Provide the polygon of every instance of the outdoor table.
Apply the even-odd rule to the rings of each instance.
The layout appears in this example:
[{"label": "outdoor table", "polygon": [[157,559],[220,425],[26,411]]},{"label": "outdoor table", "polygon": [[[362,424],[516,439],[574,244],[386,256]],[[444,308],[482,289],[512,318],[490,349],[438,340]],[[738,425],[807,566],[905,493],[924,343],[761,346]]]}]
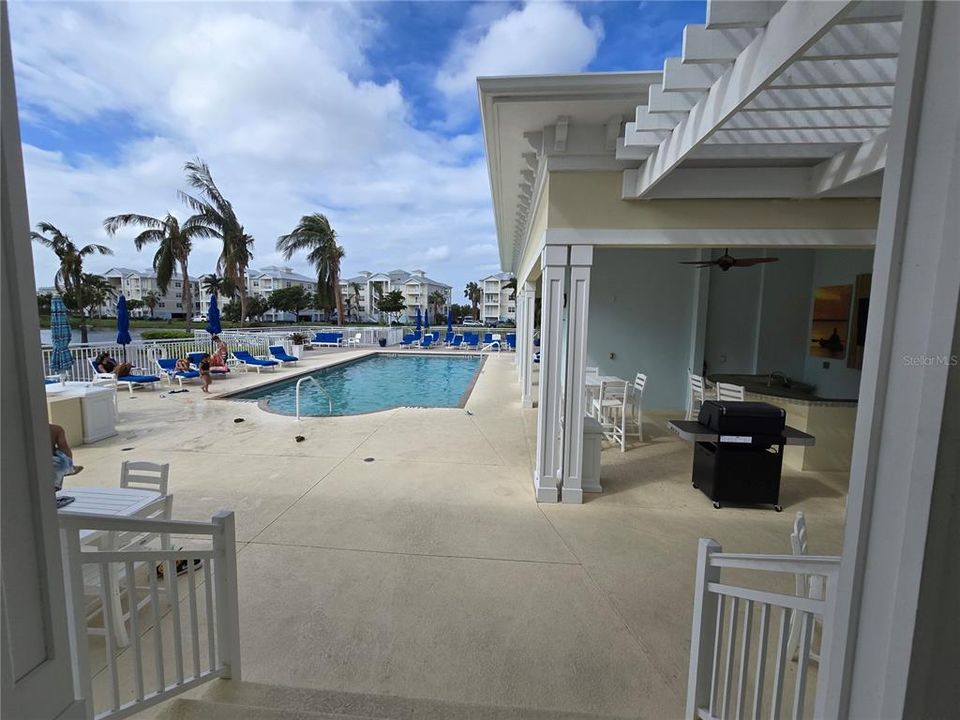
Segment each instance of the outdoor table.
[{"label": "outdoor table", "polygon": [[[72,503],[58,509],[58,513],[66,515],[75,514],[88,514],[115,517],[135,517],[150,514],[160,503],[165,502],[167,498],[156,491],[132,488],[79,487],[61,491],[56,496],[69,496],[75,499]],[[105,589],[106,601],[113,604],[114,632],[118,645],[127,646],[129,642],[121,610],[119,579],[112,563],[109,567],[109,588]],[[116,535],[115,531],[83,530],[80,533],[80,545],[94,545],[103,550],[116,550]]]}]

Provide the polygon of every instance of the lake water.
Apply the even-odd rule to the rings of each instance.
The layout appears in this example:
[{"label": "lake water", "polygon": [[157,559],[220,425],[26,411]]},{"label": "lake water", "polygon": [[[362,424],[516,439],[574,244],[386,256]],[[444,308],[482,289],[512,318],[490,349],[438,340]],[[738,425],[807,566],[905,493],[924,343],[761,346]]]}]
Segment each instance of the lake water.
[{"label": "lake water", "polygon": [[[102,342],[107,343],[115,343],[117,334],[116,329],[110,330],[100,328],[88,330],[88,341],[92,343]],[[40,331],[40,339],[42,345],[52,345],[51,330],[43,328]],[[81,334],[80,329],[72,326],[72,343],[81,343]],[[130,331],[131,339],[136,342],[142,340],[141,331],[132,329]]]}]

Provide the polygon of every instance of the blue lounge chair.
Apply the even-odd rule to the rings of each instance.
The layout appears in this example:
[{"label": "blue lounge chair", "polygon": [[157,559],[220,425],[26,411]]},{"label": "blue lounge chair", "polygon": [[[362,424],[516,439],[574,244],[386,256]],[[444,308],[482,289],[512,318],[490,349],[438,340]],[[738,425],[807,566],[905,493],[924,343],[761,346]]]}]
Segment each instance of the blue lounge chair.
[{"label": "blue lounge chair", "polygon": [[425,349],[431,347],[434,342],[433,334],[426,334],[419,342],[419,348]]},{"label": "blue lounge chair", "polygon": [[410,347],[414,344],[418,343],[421,338],[421,333],[417,332],[406,334],[399,344],[403,347]]},{"label": "blue lounge chair", "polygon": [[462,335],[456,334],[450,343],[450,347],[455,349],[459,349],[462,345],[464,339]]},{"label": "blue lounge chair", "polygon": [[464,335],[463,346],[472,349],[476,349],[479,347],[480,339],[479,335],[475,333],[465,333]]},{"label": "blue lounge chair", "polygon": [[155,375],[145,374],[129,374],[119,378],[115,377],[112,373],[102,373],[97,366],[95,358],[90,358],[90,364],[93,368],[95,384],[99,382],[112,384],[116,382],[117,386],[121,385],[125,385],[132,396],[135,386],[154,388],[154,384],[161,381],[161,377]]},{"label": "blue lounge chair", "polygon": [[274,369],[280,364],[275,360],[268,360],[255,357],[247,351],[234,351],[233,355],[247,371],[251,366],[257,369],[258,375],[264,367]]},{"label": "blue lounge chair", "polygon": [[486,332],[483,336],[483,342],[485,345],[493,342],[493,334],[488,332]]},{"label": "blue lounge chair", "polygon": [[196,379],[200,377],[199,371],[195,370],[180,371],[176,370],[177,358],[158,358],[156,362],[166,378],[169,386],[173,381],[175,378],[181,388],[183,384],[183,380]]},{"label": "blue lounge chair", "polygon": [[506,336],[506,342],[507,346],[510,351],[516,351],[516,333],[508,333]]},{"label": "blue lounge chair", "polygon": [[269,350],[272,358],[278,361],[282,364],[293,364],[299,361],[298,357],[288,354],[282,346],[269,346]]},{"label": "blue lounge chair", "polygon": [[451,346],[453,343],[457,335],[453,332],[447,332],[445,335],[444,341],[446,345]]}]

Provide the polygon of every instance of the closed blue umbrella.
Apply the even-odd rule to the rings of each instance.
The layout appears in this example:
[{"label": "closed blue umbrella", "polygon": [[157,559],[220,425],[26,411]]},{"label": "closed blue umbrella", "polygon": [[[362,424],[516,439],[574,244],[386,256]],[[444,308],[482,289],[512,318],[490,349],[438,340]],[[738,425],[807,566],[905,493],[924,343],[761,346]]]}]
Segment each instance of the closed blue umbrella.
[{"label": "closed blue umbrella", "polygon": [[60,374],[62,379],[73,366],[74,361],[69,349],[69,345],[72,337],[67,310],[60,295],[58,294],[53,296],[51,304],[51,336],[53,348],[49,364],[50,372]]},{"label": "closed blue umbrella", "polygon": [[208,313],[208,318],[206,330],[212,335],[217,335],[222,331],[220,317],[220,312],[218,306],[216,294],[211,296]]},{"label": "closed blue umbrella", "polygon": [[129,316],[125,297],[122,293],[118,298],[117,307],[117,343],[124,347],[124,360],[126,357],[126,345],[130,344],[132,340],[129,331]]},{"label": "closed blue umbrella", "polygon": [[422,320],[421,311],[418,306],[416,310],[415,323],[415,327],[417,332],[421,331],[422,325]]},{"label": "closed blue umbrella", "polygon": [[447,318],[447,332],[452,334],[453,328],[453,322],[452,309],[448,309]]},{"label": "closed blue umbrella", "polygon": [[424,307],[423,314],[423,324],[425,329],[430,327],[431,324],[430,319],[430,313],[428,309]]}]

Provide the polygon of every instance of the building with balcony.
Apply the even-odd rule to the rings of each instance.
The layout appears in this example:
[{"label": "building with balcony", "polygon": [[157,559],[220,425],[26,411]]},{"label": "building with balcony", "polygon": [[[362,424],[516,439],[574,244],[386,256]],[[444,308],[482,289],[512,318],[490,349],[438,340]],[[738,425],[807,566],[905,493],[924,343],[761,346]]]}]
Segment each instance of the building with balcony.
[{"label": "building with balcony", "polygon": [[[277,290],[297,286],[303,287],[308,293],[313,294],[317,289],[317,279],[309,277],[296,272],[290,267],[284,266],[266,266],[259,270],[251,270],[247,276],[248,296],[261,298],[268,300],[271,293]],[[270,308],[262,317],[263,321],[276,322],[293,322],[297,320],[292,313],[279,311]],[[323,312],[310,308],[300,311],[300,317],[315,321],[325,319]]]},{"label": "building with balcony", "polygon": [[516,289],[515,276],[507,271],[484,277],[479,283],[483,293],[481,304],[481,320],[486,323],[514,323],[516,319]]},{"label": "building with balcony", "polygon": [[[179,273],[174,273],[164,294],[158,286],[155,271],[149,269],[140,271],[123,267],[113,267],[100,274],[104,278],[112,285],[116,296],[123,294],[127,300],[144,300],[151,292],[157,297],[157,303],[152,312],[147,306],[130,312],[134,317],[152,317],[162,319],[184,319],[189,313],[191,317],[205,311],[206,306],[201,296],[199,280],[195,278],[190,278],[191,302],[192,307],[185,309],[182,304],[183,278]],[[113,315],[116,311],[116,302],[114,297],[100,308],[100,314]]]},{"label": "building with balcony", "polygon": [[[343,295],[346,321],[375,322],[382,320],[376,308],[376,300],[390,292],[400,290],[403,294],[406,309],[401,321],[408,323],[414,322],[417,310],[434,312],[439,315],[445,314],[449,305],[452,287],[445,283],[429,278],[423,270],[417,269],[411,272],[399,269],[386,272],[374,273],[362,270],[357,276],[341,280],[341,291]],[[434,304],[429,298],[438,291],[446,297],[444,304]]]}]

